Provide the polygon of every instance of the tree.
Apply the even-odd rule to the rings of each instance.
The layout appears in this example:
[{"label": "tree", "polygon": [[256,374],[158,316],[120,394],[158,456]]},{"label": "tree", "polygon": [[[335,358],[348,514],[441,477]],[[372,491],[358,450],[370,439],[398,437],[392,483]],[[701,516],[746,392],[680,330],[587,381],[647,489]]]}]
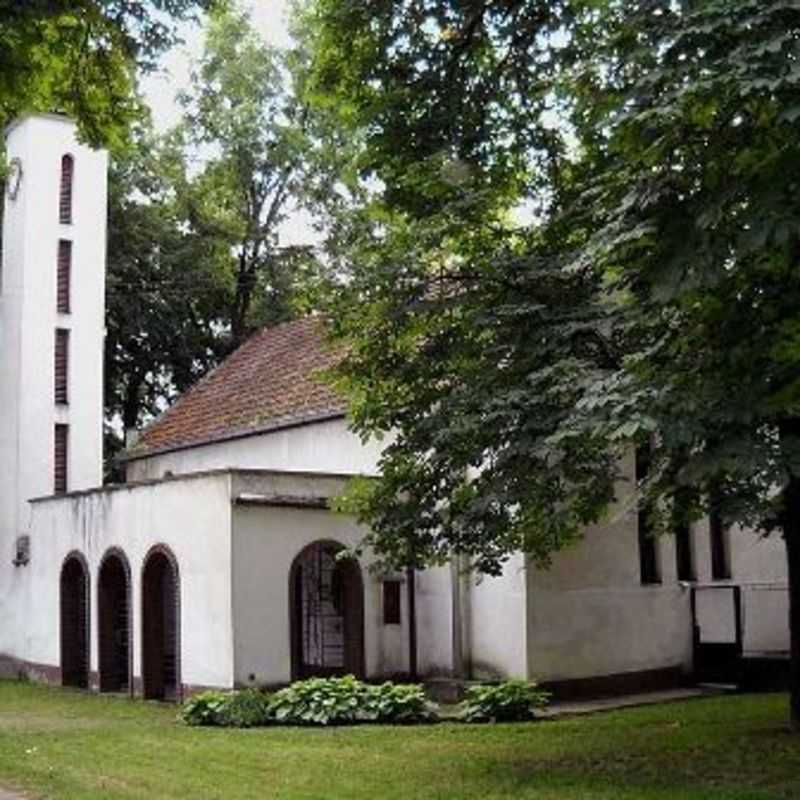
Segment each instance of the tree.
[{"label": "tree", "polygon": [[105,366],[105,417],[111,425],[107,443],[106,461],[111,465],[123,442],[111,432],[120,425],[125,430],[137,429],[212,366],[225,349],[225,342],[219,333],[225,323],[227,287],[207,243],[189,234],[179,213],[170,177],[183,156],[167,147],[144,125],[138,126],[131,145],[114,153],[111,163],[109,194],[109,224]]},{"label": "tree", "polygon": [[274,323],[295,315],[308,285],[316,280],[318,266],[309,247],[281,247],[278,235],[289,206],[312,191],[316,201],[325,197],[325,183],[308,169],[314,153],[298,121],[281,53],[266,47],[251,28],[247,17],[234,8],[209,17],[205,50],[194,71],[190,90],[182,96],[185,115],[176,129],[161,137],[155,136],[146,121],[136,126],[130,143],[113,151],[110,192],[106,366],[107,472],[115,478],[114,457],[122,447],[118,429],[135,430],[168,405],[258,325]]},{"label": "tree", "polygon": [[[481,571],[496,572],[511,551],[520,549],[543,561],[601,515],[611,500],[620,454],[645,442],[653,447],[653,468],[638,493],[663,529],[710,511],[765,531],[780,527],[787,544],[791,596],[793,721],[800,725],[800,359],[798,305],[798,143],[791,124],[800,118],[800,11],[791,0],[697,0],[691,3],[643,2],[375,3],[362,12],[349,0],[315,0],[298,27],[315,52],[309,84],[319,101],[342,108],[342,123],[366,131],[363,164],[382,180],[386,189],[357,213],[348,252],[354,268],[333,309],[334,330],[351,344],[340,378],[352,394],[355,426],[364,436],[396,429],[398,436],[383,454],[381,480],[355,489],[353,503],[373,531],[369,541],[391,560],[429,563],[459,552],[469,554]],[[508,222],[508,210],[533,190],[541,197],[536,225],[521,231]]]},{"label": "tree", "polygon": [[196,154],[199,168],[185,170],[176,183],[177,198],[192,234],[213,244],[216,252],[229,254],[221,268],[227,274],[231,290],[226,317],[234,347],[255,327],[293,316],[292,299],[305,273],[314,263],[309,250],[303,247],[282,247],[280,241],[280,226],[303,195],[309,145],[304,128],[303,112],[293,96],[282,53],[264,44],[252,29],[246,15],[235,8],[210,17],[203,55],[195,66],[190,87],[181,97],[185,118],[176,134],[185,151]]},{"label": "tree", "polygon": [[128,126],[138,115],[138,104],[134,94],[136,69],[151,69],[157,56],[175,41],[176,24],[192,17],[194,13],[212,7],[216,0],[65,0],[0,0],[0,127],[21,113],[61,111],[76,118],[84,135],[94,144],[118,144]]}]

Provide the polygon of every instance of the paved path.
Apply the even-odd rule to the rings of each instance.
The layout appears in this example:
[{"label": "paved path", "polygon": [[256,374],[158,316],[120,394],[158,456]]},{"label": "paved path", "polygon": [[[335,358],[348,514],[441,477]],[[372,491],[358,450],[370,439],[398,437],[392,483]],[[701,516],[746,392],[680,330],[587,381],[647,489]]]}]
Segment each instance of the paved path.
[{"label": "paved path", "polygon": [[669,690],[619,696],[583,701],[554,703],[538,713],[545,718],[554,718],[565,716],[582,715],[625,708],[681,701],[691,699],[718,695],[722,692],[718,689],[700,688],[681,688]]},{"label": "paved path", "polygon": [[19,794],[9,792],[0,788],[0,800],[24,800],[23,796]]}]

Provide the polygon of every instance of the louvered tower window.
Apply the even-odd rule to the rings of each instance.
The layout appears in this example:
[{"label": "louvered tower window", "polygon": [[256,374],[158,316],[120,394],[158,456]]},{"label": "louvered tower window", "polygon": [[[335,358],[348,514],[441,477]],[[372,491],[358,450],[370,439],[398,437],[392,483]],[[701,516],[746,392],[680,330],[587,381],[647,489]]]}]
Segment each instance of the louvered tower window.
[{"label": "louvered tower window", "polygon": [[55,426],[54,451],[54,494],[61,494],[66,493],[68,489],[68,459],[69,429],[67,425],[57,424]]},{"label": "louvered tower window", "polygon": [[67,314],[71,312],[71,278],[72,256],[72,242],[67,240],[60,240],[58,248],[57,271],[57,312]]},{"label": "louvered tower window", "polygon": [[61,176],[59,200],[59,221],[63,224],[70,224],[72,220],[73,185],[74,175],[74,160],[72,156],[68,154],[62,157],[61,168]]},{"label": "louvered tower window", "polygon": [[55,333],[55,362],[54,369],[55,403],[62,405],[67,404],[69,399],[68,392],[69,356],[69,330],[63,329],[57,329]]}]

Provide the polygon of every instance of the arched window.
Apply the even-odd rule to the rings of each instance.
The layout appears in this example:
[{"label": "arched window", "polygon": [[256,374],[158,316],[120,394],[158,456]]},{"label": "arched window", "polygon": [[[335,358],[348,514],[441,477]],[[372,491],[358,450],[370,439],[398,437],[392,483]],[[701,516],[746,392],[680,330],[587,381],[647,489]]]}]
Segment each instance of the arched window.
[{"label": "arched window", "polygon": [[62,157],[61,166],[61,176],[59,202],[59,221],[63,224],[71,224],[72,220],[72,207],[73,191],[74,169],[74,160],[71,155],[67,154]]},{"label": "arched window", "polygon": [[180,657],[180,582],[177,558],[165,545],[156,545],[150,550],[145,558],[141,581],[142,599],[142,668],[144,698],[181,701]]}]

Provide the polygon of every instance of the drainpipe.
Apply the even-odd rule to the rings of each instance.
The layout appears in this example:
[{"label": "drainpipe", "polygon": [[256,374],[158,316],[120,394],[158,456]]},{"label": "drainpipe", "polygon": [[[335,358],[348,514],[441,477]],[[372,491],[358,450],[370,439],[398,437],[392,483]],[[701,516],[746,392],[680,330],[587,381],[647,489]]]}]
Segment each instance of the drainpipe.
[{"label": "drainpipe", "polygon": [[416,594],[415,579],[415,571],[413,567],[408,567],[406,571],[406,578],[408,602],[408,626],[409,668],[410,679],[415,682],[418,678],[417,648]]}]

